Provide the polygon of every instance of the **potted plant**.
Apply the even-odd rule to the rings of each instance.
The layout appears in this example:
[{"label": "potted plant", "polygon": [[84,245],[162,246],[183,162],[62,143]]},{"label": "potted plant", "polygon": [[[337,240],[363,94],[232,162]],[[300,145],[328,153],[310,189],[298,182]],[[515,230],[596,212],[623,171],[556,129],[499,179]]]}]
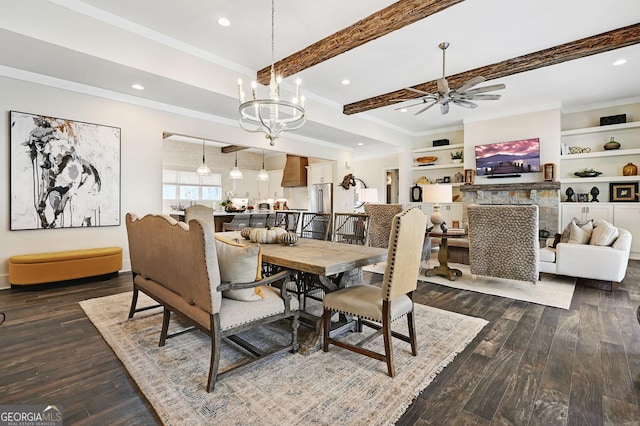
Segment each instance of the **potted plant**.
[{"label": "potted plant", "polygon": [[450,153],[451,157],[453,163],[461,163],[463,158],[463,151],[455,151]]}]

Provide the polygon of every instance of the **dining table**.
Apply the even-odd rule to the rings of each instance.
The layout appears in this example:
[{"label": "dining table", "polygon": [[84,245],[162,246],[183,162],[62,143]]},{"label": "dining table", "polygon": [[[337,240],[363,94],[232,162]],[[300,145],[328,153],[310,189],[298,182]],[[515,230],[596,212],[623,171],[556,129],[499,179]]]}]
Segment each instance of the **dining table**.
[{"label": "dining table", "polygon": [[[262,258],[263,263],[293,270],[308,274],[321,286],[326,294],[352,284],[357,284],[362,267],[386,261],[388,249],[305,238],[301,238],[293,246],[280,243],[268,244],[261,244]],[[332,335],[341,333],[350,328],[353,329],[354,322],[347,318],[343,318],[332,329]],[[255,244],[243,238],[238,231],[216,233],[227,239],[236,240],[243,244]],[[316,326],[316,335],[321,332],[321,318],[305,312],[301,312],[301,320],[308,319]],[[319,336],[315,335],[313,340],[317,341]]]}]

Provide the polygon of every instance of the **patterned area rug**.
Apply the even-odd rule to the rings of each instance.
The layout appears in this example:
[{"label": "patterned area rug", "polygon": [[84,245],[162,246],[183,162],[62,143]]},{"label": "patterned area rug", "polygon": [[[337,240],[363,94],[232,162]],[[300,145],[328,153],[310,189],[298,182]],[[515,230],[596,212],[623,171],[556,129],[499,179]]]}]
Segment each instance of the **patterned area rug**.
[{"label": "patterned area rug", "polygon": [[[433,283],[459,289],[472,291],[540,304],[569,310],[574,291],[576,282],[575,278],[543,273],[542,279],[535,284],[519,281],[480,276],[472,276],[469,269],[469,265],[451,263],[450,268],[460,269],[463,275],[452,282],[447,278],[438,276],[426,277],[422,272],[417,279],[421,281]],[[375,265],[364,267],[363,270],[374,273],[384,274],[386,263],[380,263]],[[430,268],[438,265],[438,261],[432,257],[429,263]]]},{"label": "patterned area rug", "polygon": [[[139,313],[131,320],[126,320],[131,292],[84,301],[80,305],[122,362],[164,423],[169,425],[200,424],[243,425],[306,425],[310,424],[343,425],[373,425],[394,424],[413,400],[474,338],[487,321],[416,304],[416,324],[418,332],[419,356],[411,356],[408,345],[394,338],[394,351],[397,375],[393,379],[387,376],[385,363],[332,346],[328,353],[316,351],[307,356],[289,353],[256,363],[250,367],[222,377],[217,383],[214,392],[209,394],[205,389],[209,365],[210,339],[200,332],[191,332],[169,340],[164,348],[157,347],[162,317],[159,308]],[[276,339],[281,344],[287,341],[286,323],[253,333],[245,338],[256,337],[261,341]],[[224,344],[220,368],[222,372],[244,356],[230,344]],[[383,352],[382,338],[375,338],[367,347]],[[404,333],[407,321],[399,320],[396,324]]]}]

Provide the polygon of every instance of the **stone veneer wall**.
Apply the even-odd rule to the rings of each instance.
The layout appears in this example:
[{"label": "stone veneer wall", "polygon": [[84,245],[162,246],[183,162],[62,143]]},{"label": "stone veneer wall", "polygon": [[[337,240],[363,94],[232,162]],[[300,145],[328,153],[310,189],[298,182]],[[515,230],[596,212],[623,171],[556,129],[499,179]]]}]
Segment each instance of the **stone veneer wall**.
[{"label": "stone veneer wall", "polygon": [[529,182],[525,183],[491,184],[481,185],[461,185],[460,190],[463,194],[463,223],[468,224],[467,207],[472,204],[518,204],[539,205],[539,229],[548,231],[551,236],[558,232],[560,196],[559,192],[560,182]]}]

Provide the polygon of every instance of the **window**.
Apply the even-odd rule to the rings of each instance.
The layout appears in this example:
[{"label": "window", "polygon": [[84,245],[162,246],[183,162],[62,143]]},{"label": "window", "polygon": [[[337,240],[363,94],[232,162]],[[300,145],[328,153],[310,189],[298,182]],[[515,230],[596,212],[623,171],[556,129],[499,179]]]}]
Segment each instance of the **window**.
[{"label": "window", "polygon": [[222,176],[218,173],[212,173],[207,176],[198,176],[196,172],[170,169],[163,169],[163,202],[168,203],[179,203],[188,204],[192,203],[211,204],[222,200]]}]

